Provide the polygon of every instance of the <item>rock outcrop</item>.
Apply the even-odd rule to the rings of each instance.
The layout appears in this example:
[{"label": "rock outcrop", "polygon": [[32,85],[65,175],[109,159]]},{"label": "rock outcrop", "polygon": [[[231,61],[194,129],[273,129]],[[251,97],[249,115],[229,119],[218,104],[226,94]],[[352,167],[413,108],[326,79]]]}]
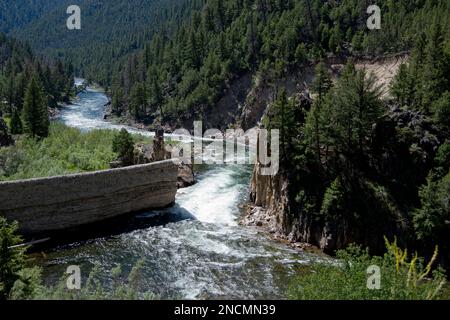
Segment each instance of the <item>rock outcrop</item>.
[{"label": "rock outcrop", "polygon": [[258,161],[254,168],[251,184],[250,198],[251,204],[247,209],[247,213],[244,217],[241,222],[246,225],[253,225],[266,228],[270,232],[280,237],[284,238],[289,227],[289,221],[286,220],[288,216],[287,213],[289,209],[288,186],[288,181],[282,173],[278,173],[274,176],[268,175],[261,175],[261,170],[263,167]]},{"label": "rock outcrop", "polygon": [[253,173],[251,184],[250,199],[250,204],[246,207],[246,212],[240,222],[244,225],[255,226],[263,228],[272,234],[278,239],[286,240],[302,247],[306,247],[315,246],[326,252],[331,252],[338,247],[343,247],[339,242],[342,240],[332,225],[328,224],[324,225],[316,221],[312,221],[311,217],[299,211],[293,212],[289,199],[289,179],[286,173],[280,172],[273,176],[261,175],[262,164],[256,163]]},{"label": "rock outcrop", "polygon": [[[294,196],[299,196],[298,190],[289,190],[289,168],[284,168],[285,174],[280,173],[273,177],[260,175],[261,164],[257,163],[254,170],[251,186],[250,204],[242,223],[264,227],[281,238],[294,242],[302,242],[312,244],[329,253],[346,247],[351,243],[359,243],[379,252],[385,249],[382,235],[392,238],[397,235],[404,235],[408,227],[408,218],[407,213],[396,200],[386,197],[383,191],[383,182],[375,183],[369,178],[351,181],[352,190],[364,192],[365,197],[359,207],[364,209],[364,202],[367,206],[367,210],[361,212],[369,212],[364,223],[353,215],[329,215],[311,214],[311,210],[302,206],[304,202],[293,203]],[[413,194],[417,191],[415,186],[423,184],[433,164],[434,155],[439,147],[440,136],[431,133],[436,131],[430,122],[419,112],[402,108],[385,100],[386,114],[372,127],[370,169],[376,172],[381,181],[386,181],[405,194]],[[399,64],[405,62],[408,56],[388,58],[383,62],[366,63],[363,65],[377,69],[381,64],[383,71],[376,74],[378,83],[388,86]],[[357,172],[346,173],[343,177],[363,176],[364,172]],[[405,163],[410,163],[414,168],[414,172],[404,171]],[[398,237],[399,241],[407,242],[405,238]],[[400,186],[396,181],[403,181]]]},{"label": "rock outcrop", "polygon": [[193,168],[193,166],[189,164],[180,163],[178,169],[177,187],[180,189],[181,188],[185,188],[194,185],[196,182],[194,173]]},{"label": "rock outcrop", "polygon": [[152,149],[149,156],[149,162],[161,161],[170,158],[170,154],[166,151],[164,137],[164,131],[161,129],[159,129],[155,131],[155,137],[154,137]]}]

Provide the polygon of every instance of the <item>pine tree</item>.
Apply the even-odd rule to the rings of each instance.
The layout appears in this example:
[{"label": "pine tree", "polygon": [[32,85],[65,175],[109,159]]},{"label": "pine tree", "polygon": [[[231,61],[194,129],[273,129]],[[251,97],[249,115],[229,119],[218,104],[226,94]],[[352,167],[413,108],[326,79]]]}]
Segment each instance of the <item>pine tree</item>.
[{"label": "pine tree", "polygon": [[266,122],[266,126],[270,129],[278,129],[280,132],[280,142],[281,156],[283,161],[287,160],[292,153],[294,148],[293,144],[298,132],[298,125],[296,122],[296,117],[295,104],[293,100],[289,100],[287,97],[286,89],[282,88],[278,93],[276,99],[270,109],[268,122]]},{"label": "pine tree", "polygon": [[409,76],[414,82],[413,86],[412,103],[411,103],[414,108],[419,108],[422,103],[424,94],[423,77],[423,71],[425,56],[426,36],[422,31],[418,36],[415,42],[412,54],[411,61],[409,68]]},{"label": "pine tree", "polygon": [[314,93],[318,95],[318,99],[323,99],[324,97],[329,91],[332,85],[332,82],[329,73],[325,64],[325,63],[321,62],[316,66],[315,71],[315,77],[312,84],[312,89]]},{"label": "pine tree", "polygon": [[402,106],[411,106],[414,100],[415,89],[416,83],[416,79],[412,78],[410,73],[411,71],[411,67],[409,67],[405,64],[401,64],[399,68],[397,75],[395,77],[391,87],[391,92],[397,102]]},{"label": "pine tree", "polygon": [[24,109],[23,113],[24,127],[24,132],[33,137],[38,137],[40,138],[48,136],[49,124],[49,119],[46,100],[42,91],[41,86],[38,79],[36,75],[33,75],[29,83],[25,94],[24,101]]},{"label": "pine tree", "polygon": [[25,75],[22,73],[18,75],[17,75],[15,79],[14,88],[15,97],[14,98],[14,105],[17,109],[21,110],[23,106],[24,93],[26,88],[26,79]]},{"label": "pine tree", "polygon": [[333,132],[329,138],[334,140],[334,144],[342,153],[353,154],[358,150],[361,155],[373,125],[378,120],[382,113],[380,98],[381,91],[380,87],[376,85],[373,75],[367,75],[364,70],[357,71],[353,63],[348,63],[341,78],[339,79],[333,92],[333,99],[330,122]]},{"label": "pine tree", "polygon": [[188,44],[186,48],[186,60],[188,64],[188,68],[189,67],[197,69],[198,68],[200,64],[200,60],[198,46],[196,36],[196,34],[192,31],[189,36]]},{"label": "pine tree", "polygon": [[307,117],[306,124],[306,130],[307,138],[314,147],[318,163],[321,163],[321,150],[320,150],[323,139],[323,129],[325,125],[324,120],[328,110],[323,110],[326,105],[326,96],[329,92],[332,86],[332,82],[325,64],[322,62],[316,66],[315,73],[315,77],[312,86],[312,90],[317,96]]},{"label": "pine tree", "polygon": [[6,219],[0,216],[0,300],[4,300],[8,298],[15,281],[19,278],[18,271],[25,267],[25,248],[10,248],[18,244],[23,240],[17,235],[18,225],[17,223],[9,224]]},{"label": "pine tree", "polygon": [[306,62],[307,60],[307,51],[306,47],[304,43],[302,43],[298,45],[295,52],[295,63],[298,65],[300,65]]},{"label": "pine tree", "polygon": [[138,120],[145,115],[146,111],[146,94],[145,85],[142,83],[136,83],[133,87],[131,91],[130,98],[130,113],[134,116],[136,120]]},{"label": "pine tree", "polygon": [[123,89],[119,87],[115,87],[113,90],[113,95],[111,103],[112,110],[111,111],[115,114],[119,116],[120,116],[122,111],[123,101],[124,96],[123,93]]},{"label": "pine tree", "polygon": [[18,111],[16,107],[13,112],[10,125],[12,134],[22,134],[23,132],[23,128],[22,121],[21,119]]},{"label": "pine tree", "polygon": [[433,113],[433,117],[435,122],[440,130],[442,135],[449,139],[450,139],[450,91],[446,91],[437,101],[433,102],[431,110]]},{"label": "pine tree", "polygon": [[159,109],[161,117],[163,118],[164,117],[163,110],[163,100],[160,86],[159,85],[157,76],[153,76],[151,80],[150,93],[149,95],[151,99],[151,104],[154,110]]},{"label": "pine tree", "polygon": [[13,108],[14,102],[15,93],[14,82],[14,78],[11,74],[7,80],[7,83],[5,91],[5,96],[7,104],[7,107],[6,112],[11,113]]},{"label": "pine tree", "polygon": [[448,246],[450,226],[450,207],[448,197],[450,190],[450,171],[448,174],[441,179],[436,181],[435,182],[431,176],[427,180],[427,184],[422,187],[419,192],[421,204],[421,207],[414,212],[413,215],[414,226],[416,231],[417,238],[421,240],[428,239],[432,239],[434,243],[443,243]]},{"label": "pine tree", "polygon": [[125,165],[129,165],[133,164],[134,143],[131,135],[126,129],[122,129],[113,137],[112,148],[113,152],[117,154],[120,159],[122,160]]},{"label": "pine tree", "polygon": [[422,108],[425,112],[429,112],[431,105],[434,100],[438,99],[445,89],[448,89],[448,82],[445,76],[445,64],[444,43],[441,26],[439,22],[435,22],[431,29],[428,39],[428,43],[425,49],[425,58],[423,78],[423,82],[424,94],[422,104]]}]

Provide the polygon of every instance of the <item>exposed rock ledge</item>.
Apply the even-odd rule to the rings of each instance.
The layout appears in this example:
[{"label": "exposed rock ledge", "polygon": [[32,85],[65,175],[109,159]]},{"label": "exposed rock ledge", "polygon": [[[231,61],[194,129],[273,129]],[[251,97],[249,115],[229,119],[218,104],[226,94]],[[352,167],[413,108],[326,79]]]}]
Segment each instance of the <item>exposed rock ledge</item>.
[{"label": "exposed rock ledge", "polygon": [[250,203],[246,205],[244,216],[241,219],[240,223],[247,226],[255,226],[263,228],[272,234],[274,238],[287,242],[296,248],[317,252],[318,248],[324,251],[329,251],[331,243],[329,238],[329,234],[326,229],[321,229],[307,221],[306,217],[299,217],[295,218],[290,212],[290,207],[288,194],[289,190],[289,183],[287,178],[284,173],[280,172],[273,176],[261,175],[262,164],[256,163],[254,169],[251,183],[250,198]]},{"label": "exposed rock ledge", "polygon": [[288,215],[285,213],[289,210],[288,195],[287,197],[288,187],[288,181],[279,173],[274,176],[260,175],[262,166],[258,161],[254,168],[251,184],[250,197],[250,204],[247,205],[246,214],[242,217],[241,222],[244,225],[263,227],[276,237],[282,239],[288,239],[287,234],[289,227]]}]

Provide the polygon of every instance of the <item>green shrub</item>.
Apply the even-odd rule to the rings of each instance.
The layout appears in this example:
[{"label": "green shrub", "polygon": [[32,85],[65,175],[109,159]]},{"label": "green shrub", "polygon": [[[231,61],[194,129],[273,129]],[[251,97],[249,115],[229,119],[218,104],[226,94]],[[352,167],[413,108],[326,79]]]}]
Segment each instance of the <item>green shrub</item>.
[{"label": "green shrub", "polygon": [[157,297],[151,293],[139,293],[139,284],[142,283],[142,269],[144,265],[144,260],[139,260],[132,269],[128,277],[124,279],[122,270],[119,265],[111,271],[113,281],[112,286],[108,288],[102,283],[101,269],[97,266],[92,269],[88,278],[80,290],[70,290],[66,288],[66,279],[64,275],[55,287],[47,287],[42,284],[42,270],[38,267],[27,267],[27,263],[26,246],[16,246],[24,241],[17,235],[18,225],[16,222],[10,223],[4,218],[0,216],[0,300],[10,299],[15,300],[46,299],[71,300],[71,299],[84,300],[112,299],[116,300],[133,299],[155,299]]},{"label": "green shrub", "polygon": [[[83,132],[75,128],[71,128],[59,123],[51,123],[48,137],[40,140],[34,139],[24,135],[20,137],[14,146],[0,148],[0,181],[53,176],[80,172],[84,172],[109,169],[110,162],[116,158],[116,155],[111,148],[116,131],[110,130],[95,130],[87,132]],[[132,136],[130,135],[128,139],[139,141],[149,142],[149,139],[141,136]]]},{"label": "green shrub", "polygon": [[117,154],[117,156],[123,160],[125,164],[132,164],[133,158],[134,146],[133,137],[125,128],[119,131],[121,132],[116,133],[113,139],[112,144],[112,151]]},{"label": "green shrub", "polygon": [[[363,250],[357,246],[351,246],[347,249],[337,253],[337,261],[326,263],[317,263],[311,266],[311,271],[306,275],[297,277],[290,286],[288,293],[289,299],[312,300],[427,300],[443,298],[443,287],[447,283],[441,269],[432,271],[432,265],[437,257],[437,248],[430,262],[427,264],[415,254],[409,261],[407,251],[400,250],[395,242],[390,244],[387,240],[387,252],[383,257],[375,256],[370,256],[367,250]],[[369,266],[378,266],[380,270],[380,289],[369,289],[367,285],[370,274],[368,272]]]},{"label": "green shrub", "polygon": [[5,218],[0,216],[0,300],[11,298],[22,298],[37,294],[41,290],[40,279],[40,268],[26,268],[26,254],[25,256],[26,247],[15,246],[22,242],[22,238],[17,235],[18,223],[8,223]]}]

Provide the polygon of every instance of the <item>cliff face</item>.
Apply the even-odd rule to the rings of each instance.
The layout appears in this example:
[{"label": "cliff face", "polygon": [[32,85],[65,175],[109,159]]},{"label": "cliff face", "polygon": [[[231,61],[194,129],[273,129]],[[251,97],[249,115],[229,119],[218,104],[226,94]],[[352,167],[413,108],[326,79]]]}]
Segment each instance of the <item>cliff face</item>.
[{"label": "cliff face", "polygon": [[277,238],[287,240],[291,242],[301,242],[316,245],[325,251],[332,250],[336,247],[336,242],[331,232],[329,226],[322,227],[318,224],[313,222],[305,215],[294,215],[291,206],[289,199],[289,179],[285,173],[281,172],[273,176],[261,175],[261,170],[262,166],[259,162],[255,165],[251,182],[250,195],[250,204],[247,208],[247,211],[241,222],[245,225],[262,227],[266,229]]},{"label": "cliff face", "polygon": [[289,229],[289,222],[285,220],[287,216],[285,213],[289,210],[288,185],[288,181],[283,175],[279,174],[273,176],[261,175],[262,165],[258,162],[254,168],[251,184],[251,191],[250,196],[251,204],[246,215],[242,222],[247,225],[254,225],[266,227],[271,232],[283,238],[286,233],[288,227]]},{"label": "cliff face", "polygon": [[[277,237],[290,241],[312,244],[329,253],[342,249],[353,243],[358,243],[368,247],[375,252],[380,252],[385,249],[383,235],[391,239],[397,237],[400,242],[406,243],[408,237],[409,219],[400,199],[387,194],[385,186],[367,178],[359,170],[352,173],[362,179],[344,181],[348,186],[351,182],[352,193],[342,198],[346,203],[365,202],[355,214],[343,213],[336,209],[331,215],[325,215],[318,211],[312,212],[303,201],[297,202],[293,200],[298,193],[290,182],[290,168],[281,166],[281,171],[275,176],[261,175],[261,164],[257,163],[254,168],[251,184],[250,201],[246,216],[242,220],[243,224],[264,227]],[[392,177],[409,182],[402,190],[414,194],[414,186],[425,180],[434,159],[433,154],[439,145],[438,138],[429,132],[429,125],[424,117],[417,111],[404,110],[394,105],[389,105],[384,120],[373,126],[372,157],[372,168],[388,177]],[[410,130],[409,141],[405,142],[402,138],[397,137],[397,131],[401,131]],[[405,164],[414,161],[414,175],[402,170]],[[376,150],[386,141],[390,141],[390,149]],[[350,196],[364,194],[359,198]],[[345,176],[351,178],[348,171]],[[319,173],[315,179],[320,179]],[[380,153],[382,157],[375,156]]]},{"label": "cliff face", "polygon": [[[274,176],[267,176],[261,175],[261,164],[257,163],[254,168],[251,184],[250,201],[246,215],[242,220],[242,224],[258,226],[265,228],[277,237],[288,241],[312,244],[327,252],[332,252],[354,242],[363,243],[373,248],[384,247],[383,239],[378,234],[389,236],[396,234],[396,228],[403,228],[402,224],[397,226],[395,221],[403,221],[401,216],[386,218],[384,225],[375,225],[371,228],[365,229],[350,219],[340,218],[325,220],[319,217],[306,214],[304,208],[295,205],[290,189],[289,168],[285,168]],[[408,55],[402,54],[371,60],[357,61],[356,67],[374,73],[377,85],[383,87],[383,97],[388,97],[388,88],[400,65],[408,60]],[[249,95],[242,114],[242,122],[244,126],[248,123],[254,123],[264,115],[267,105],[270,101],[268,89],[265,85],[256,83]],[[311,67],[307,67],[298,75],[289,77],[289,84],[280,84],[280,86],[286,86],[288,95],[309,91],[309,87],[313,79],[313,72]],[[333,79],[337,78],[344,66],[343,62],[337,59],[326,62]],[[390,116],[397,124],[398,112],[391,112]],[[381,133],[386,130],[380,128]]]}]

